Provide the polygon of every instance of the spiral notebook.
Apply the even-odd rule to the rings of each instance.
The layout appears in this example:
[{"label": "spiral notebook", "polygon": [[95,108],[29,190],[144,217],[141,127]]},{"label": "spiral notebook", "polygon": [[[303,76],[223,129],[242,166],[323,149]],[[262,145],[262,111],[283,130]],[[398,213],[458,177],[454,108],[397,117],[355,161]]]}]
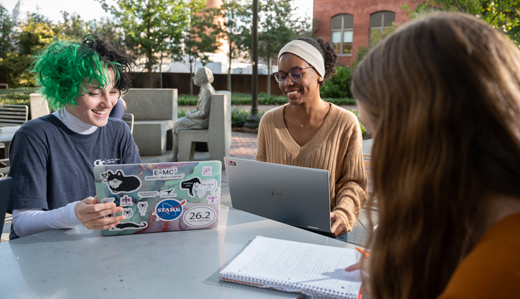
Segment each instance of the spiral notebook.
[{"label": "spiral notebook", "polygon": [[302,293],[307,295],[331,298],[342,298],[353,299],[360,298],[362,279],[360,271],[345,272],[345,268],[358,262],[361,256],[356,250],[275,239],[257,236],[230,264],[221,271],[219,276],[221,280],[264,288],[273,288],[281,291]]}]

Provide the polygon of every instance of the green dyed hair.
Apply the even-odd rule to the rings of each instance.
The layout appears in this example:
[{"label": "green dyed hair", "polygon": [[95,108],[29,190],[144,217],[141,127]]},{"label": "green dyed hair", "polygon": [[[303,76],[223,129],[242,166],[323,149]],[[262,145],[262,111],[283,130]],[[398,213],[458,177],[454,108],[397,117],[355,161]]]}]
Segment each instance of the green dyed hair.
[{"label": "green dyed hair", "polygon": [[87,36],[83,42],[56,41],[46,48],[41,54],[36,56],[31,69],[31,72],[35,73],[36,81],[41,88],[39,90],[52,108],[59,109],[63,107],[67,104],[71,105],[78,104],[73,100],[79,96],[85,95],[87,92],[82,83],[85,79],[88,79],[87,85],[95,80],[99,83],[99,88],[105,88],[110,82],[110,78],[107,71],[110,67],[114,72],[115,87],[120,80],[120,64],[114,61],[110,61],[106,59],[100,59],[100,55],[96,50],[94,38]]}]

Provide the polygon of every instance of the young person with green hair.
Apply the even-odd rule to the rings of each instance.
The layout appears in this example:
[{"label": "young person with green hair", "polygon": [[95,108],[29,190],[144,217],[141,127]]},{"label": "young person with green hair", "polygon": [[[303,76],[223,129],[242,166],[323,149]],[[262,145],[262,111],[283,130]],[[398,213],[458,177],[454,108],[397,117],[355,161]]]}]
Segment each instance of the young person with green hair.
[{"label": "young person with green hair", "polygon": [[68,42],[62,41],[54,42],[37,57],[32,65],[40,90],[51,106],[60,109],[52,114],[26,122],[17,132],[12,141],[10,151],[10,160],[11,166],[9,176],[13,177],[13,183],[9,207],[13,214],[13,221],[10,238],[12,239],[52,229],[64,229],[82,225],[93,230],[107,229],[118,224],[125,216],[109,217],[104,216],[122,211],[122,207],[116,207],[114,203],[97,203],[95,196],[95,183],[93,169],[95,165],[114,164],[141,163],[140,158],[128,126],[121,120],[109,118],[109,114],[123,92],[127,91],[130,86],[128,72],[134,61],[98,38],[88,35],[81,41]]}]

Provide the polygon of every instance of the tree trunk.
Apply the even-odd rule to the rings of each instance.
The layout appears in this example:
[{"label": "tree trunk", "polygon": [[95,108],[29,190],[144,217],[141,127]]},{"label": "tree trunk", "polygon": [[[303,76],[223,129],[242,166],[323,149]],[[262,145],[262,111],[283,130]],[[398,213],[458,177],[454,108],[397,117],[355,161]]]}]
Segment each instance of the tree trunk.
[{"label": "tree trunk", "polygon": [[189,56],[189,61],[190,75],[189,79],[190,83],[190,94],[193,95],[193,79],[192,81],[193,75],[193,67],[192,63],[193,64],[192,58],[193,57]]},{"label": "tree trunk", "polygon": [[268,59],[268,66],[267,83],[267,95],[270,96],[271,96],[271,65],[272,61],[270,56]]},{"label": "tree trunk", "polygon": [[232,44],[230,40],[229,42],[229,46],[228,61],[229,65],[228,67],[227,84],[227,90],[231,92],[232,91],[231,88],[232,88],[231,83],[232,62]]},{"label": "tree trunk", "polygon": [[161,51],[160,60],[159,68],[160,78],[160,87],[162,90],[163,86],[162,70],[162,60],[163,58],[162,53]]},{"label": "tree trunk", "polygon": [[152,53],[151,49],[149,49],[147,50],[148,62],[149,84],[149,88],[153,88],[153,84],[152,69]]}]

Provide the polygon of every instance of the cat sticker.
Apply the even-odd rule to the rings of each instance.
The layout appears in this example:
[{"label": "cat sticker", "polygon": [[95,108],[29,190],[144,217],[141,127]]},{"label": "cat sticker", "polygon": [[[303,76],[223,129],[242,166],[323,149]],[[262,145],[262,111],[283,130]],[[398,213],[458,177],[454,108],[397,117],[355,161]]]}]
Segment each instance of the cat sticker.
[{"label": "cat sticker", "polygon": [[202,180],[198,177],[194,177],[180,183],[180,188],[184,190],[188,190],[188,195],[191,197],[195,197],[194,190],[197,191],[197,196],[202,199],[207,192],[211,193],[215,193],[217,189],[218,185],[217,181],[213,179]]},{"label": "cat sticker", "polygon": [[101,174],[101,177],[107,181],[103,182],[106,183],[113,194],[124,193],[129,193],[135,191],[141,187],[141,180],[136,176],[131,175],[125,176],[122,170],[118,170],[114,173],[110,170],[105,173]]}]

